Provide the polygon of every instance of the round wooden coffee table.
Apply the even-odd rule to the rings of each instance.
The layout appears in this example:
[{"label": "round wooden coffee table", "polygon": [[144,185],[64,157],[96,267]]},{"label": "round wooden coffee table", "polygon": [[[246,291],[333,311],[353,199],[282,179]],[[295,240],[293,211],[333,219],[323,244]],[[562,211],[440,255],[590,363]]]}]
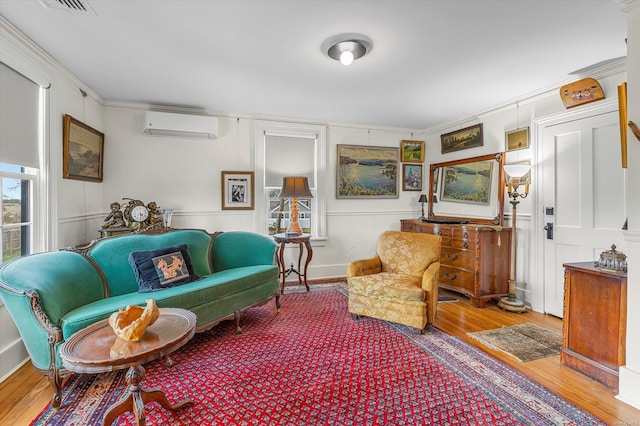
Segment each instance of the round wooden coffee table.
[{"label": "round wooden coffee table", "polygon": [[187,343],[195,334],[196,315],[188,310],[173,308],[161,308],[159,316],[155,323],[148,327],[142,339],[137,342],[129,342],[117,337],[108,323],[108,320],[103,320],[77,332],[64,342],[60,349],[60,355],[65,368],[73,372],[94,374],[129,368],[126,374],[128,386],[120,399],[110,407],[103,419],[103,425],[111,425],[118,416],[129,411],[133,412],[139,425],[145,425],[144,404],[151,402],[157,402],[167,410],[175,411],[193,405],[193,400],[187,399],[175,405],[169,403],[164,392],[159,389],[143,389],[141,383],[146,371],[141,365],[167,355],[167,364],[172,365],[169,355]]}]

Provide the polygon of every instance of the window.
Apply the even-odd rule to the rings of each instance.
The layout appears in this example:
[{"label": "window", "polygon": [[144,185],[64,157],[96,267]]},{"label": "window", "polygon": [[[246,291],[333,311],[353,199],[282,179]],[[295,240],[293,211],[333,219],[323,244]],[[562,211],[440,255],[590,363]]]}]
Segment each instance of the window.
[{"label": "window", "polygon": [[260,122],[257,126],[256,148],[257,156],[257,180],[256,187],[262,187],[264,198],[263,207],[258,206],[264,213],[261,223],[262,231],[269,235],[284,232],[289,225],[291,204],[292,200],[278,198],[284,176],[303,176],[307,177],[313,198],[298,200],[299,215],[298,220],[303,232],[312,234],[312,239],[322,239],[325,235],[324,169],[325,165],[325,128],[320,126],[286,124],[284,123]]},{"label": "window", "polygon": [[30,253],[33,245],[32,235],[33,223],[31,207],[33,203],[32,193],[33,183],[36,174],[34,169],[0,163],[0,194],[2,198],[2,216],[0,220],[2,249],[2,262]]},{"label": "window", "polygon": [[[37,194],[43,194],[38,190],[41,177],[40,169],[44,132],[43,128],[46,90],[36,83],[1,62],[0,63],[0,192],[2,203],[2,215],[0,221],[0,241],[2,250],[1,262],[44,249],[44,235],[46,212],[44,208],[47,202],[38,202]],[[43,206],[41,211],[37,210],[37,205]]]}]

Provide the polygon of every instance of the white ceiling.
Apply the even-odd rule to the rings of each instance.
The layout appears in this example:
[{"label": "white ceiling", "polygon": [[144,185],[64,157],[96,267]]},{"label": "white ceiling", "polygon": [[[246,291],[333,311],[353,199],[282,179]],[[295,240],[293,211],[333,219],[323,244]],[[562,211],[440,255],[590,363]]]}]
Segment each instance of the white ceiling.
[{"label": "white ceiling", "polygon": [[[366,125],[422,129],[459,119],[543,88],[555,86],[580,78],[569,73],[599,62],[626,55],[626,16],[616,0],[300,0],[88,0],[97,15],[81,14],[45,8],[36,0],[0,0],[0,14],[58,61],[105,100],[201,108],[211,113],[266,117],[271,116]],[[373,50],[348,68],[329,58],[320,50],[324,40],[341,33],[361,33],[373,40]]]}]

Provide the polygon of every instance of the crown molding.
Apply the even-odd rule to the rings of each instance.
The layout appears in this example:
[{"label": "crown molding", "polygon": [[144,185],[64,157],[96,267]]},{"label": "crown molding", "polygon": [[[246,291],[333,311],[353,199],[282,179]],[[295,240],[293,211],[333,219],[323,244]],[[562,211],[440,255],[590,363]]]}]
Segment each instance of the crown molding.
[{"label": "crown molding", "polygon": [[[517,105],[521,106],[538,100],[547,97],[557,95],[558,90],[564,85],[575,81],[585,76],[581,75],[574,75],[560,82],[554,84],[506,101],[452,122],[442,124],[428,128],[424,130],[426,134],[432,134],[444,131],[451,128],[460,127],[464,125],[471,125],[476,123],[488,116],[511,109]],[[628,71],[627,70],[627,57],[622,57],[617,60],[600,66],[589,69],[588,75],[593,78],[600,79]],[[631,0],[639,4],[639,0]]]},{"label": "crown molding", "polygon": [[47,69],[48,73],[63,78],[73,85],[83,90],[90,97],[101,105],[105,104],[103,98],[93,91],[93,90],[60,64],[50,55],[44,50],[25,35],[5,18],[0,15],[0,34],[5,40],[9,42],[23,54]]},{"label": "crown molding", "polygon": [[616,0],[616,1],[620,6],[621,10],[626,13],[627,13],[635,7],[639,5],[640,1],[638,0]]}]

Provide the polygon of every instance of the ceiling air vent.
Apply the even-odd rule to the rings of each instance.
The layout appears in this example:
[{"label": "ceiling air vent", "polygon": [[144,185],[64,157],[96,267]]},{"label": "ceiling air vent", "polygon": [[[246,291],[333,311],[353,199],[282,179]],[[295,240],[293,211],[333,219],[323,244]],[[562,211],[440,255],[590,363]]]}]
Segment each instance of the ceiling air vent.
[{"label": "ceiling air vent", "polygon": [[85,14],[98,15],[95,11],[90,5],[87,0],[39,0],[41,5],[48,9],[65,10],[63,11]]}]

